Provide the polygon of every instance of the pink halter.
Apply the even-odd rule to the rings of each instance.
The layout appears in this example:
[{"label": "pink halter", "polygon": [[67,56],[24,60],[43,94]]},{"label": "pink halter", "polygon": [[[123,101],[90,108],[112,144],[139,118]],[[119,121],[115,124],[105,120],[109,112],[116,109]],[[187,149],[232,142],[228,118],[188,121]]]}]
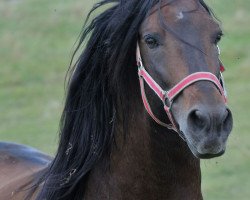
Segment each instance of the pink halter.
[{"label": "pink halter", "polygon": [[[215,84],[218,89],[220,92],[226,104],[227,100],[226,91],[224,87],[224,82],[223,77],[221,72],[220,75],[220,80],[213,74],[209,72],[197,72],[189,75],[182,80],[171,89],[167,91],[163,90],[153,79],[148,73],[144,67],[142,62],[140,50],[138,43],[137,45],[137,49],[136,56],[138,68],[138,72],[140,84],[141,94],[144,106],[148,113],[156,123],[169,129],[173,129],[177,132],[179,132],[177,127],[173,116],[171,111],[171,107],[174,100],[178,95],[179,93],[192,84],[199,81],[209,81]],[[171,124],[167,124],[161,121],[156,117],[152,111],[147,99],[145,92],[144,83],[144,81],[148,84],[150,88],[154,91],[163,103],[164,109],[167,114]],[[221,64],[220,71],[223,72],[224,68]]]}]

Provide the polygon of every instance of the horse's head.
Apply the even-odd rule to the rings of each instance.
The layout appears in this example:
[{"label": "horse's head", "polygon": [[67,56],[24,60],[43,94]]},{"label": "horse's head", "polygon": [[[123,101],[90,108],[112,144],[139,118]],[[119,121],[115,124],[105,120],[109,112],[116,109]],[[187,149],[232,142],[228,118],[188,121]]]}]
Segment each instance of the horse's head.
[{"label": "horse's head", "polygon": [[201,77],[189,82],[187,86],[183,87],[170,103],[174,123],[179,131],[185,138],[190,149],[196,157],[203,158],[209,158],[218,156],[224,153],[228,136],[232,129],[232,116],[230,111],[226,105],[224,93],[221,83],[219,52],[217,45],[220,39],[222,32],[218,24],[211,15],[206,7],[202,6],[202,1],[194,0],[176,0],[169,3],[163,3],[155,6],[141,25],[140,31],[139,42],[143,65],[152,77],[160,86],[164,91],[168,91],[179,83],[183,79],[198,72],[204,72],[212,78],[207,80],[203,77],[202,73],[198,73]]}]

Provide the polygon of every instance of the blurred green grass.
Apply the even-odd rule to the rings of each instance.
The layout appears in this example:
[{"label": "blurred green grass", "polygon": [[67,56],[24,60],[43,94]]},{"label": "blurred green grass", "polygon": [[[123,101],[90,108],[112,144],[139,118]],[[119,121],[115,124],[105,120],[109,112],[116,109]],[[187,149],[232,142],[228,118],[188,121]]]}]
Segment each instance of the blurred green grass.
[{"label": "blurred green grass", "polygon": [[58,124],[62,108],[64,92],[64,79],[73,50],[73,46],[80,32],[86,14],[94,1],[87,1],[52,0],[44,0],[40,1],[32,0],[8,0],[0,2],[0,72],[1,76],[0,81],[0,136],[1,140],[8,140],[31,145],[51,154],[55,151],[57,140]]},{"label": "blurred green grass", "polygon": [[[64,98],[64,78],[72,53],[74,44],[81,30],[82,25],[87,12],[96,0],[77,0],[73,1],[67,0],[1,0],[0,5],[0,140],[12,141],[33,146],[50,154],[54,154],[57,144],[57,138],[58,126]],[[229,141],[226,154],[220,158],[202,161],[202,182],[204,199],[211,200],[233,200],[237,199],[248,200],[250,195],[250,137],[249,133],[250,125],[250,74],[250,37],[250,5],[248,0],[240,0],[236,1],[228,0],[207,0],[221,21],[225,36],[220,44],[222,53],[221,57],[227,69],[224,75],[226,80],[229,96],[229,103],[234,115],[234,129]]]},{"label": "blurred green grass", "polygon": [[202,161],[203,178],[202,183],[204,195],[204,199],[213,200],[233,200],[238,199],[245,200],[249,199],[250,195],[250,137],[249,133],[250,127],[250,109],[249,105],[250,101],[250,69],[249,65],[250,61],[250,6],[249,1],[245,0],[232,1],[224,0],[210,0],[209,2],[216,14],[222,22],[222,25],[225,35],[220,45],[222,52],[222,59],[227,69],[228,70],[224,73],[229,95],[229,104],[232,109],[234,118],[234,129],[228,144],[226,154],[219,158],[206,161]]}]

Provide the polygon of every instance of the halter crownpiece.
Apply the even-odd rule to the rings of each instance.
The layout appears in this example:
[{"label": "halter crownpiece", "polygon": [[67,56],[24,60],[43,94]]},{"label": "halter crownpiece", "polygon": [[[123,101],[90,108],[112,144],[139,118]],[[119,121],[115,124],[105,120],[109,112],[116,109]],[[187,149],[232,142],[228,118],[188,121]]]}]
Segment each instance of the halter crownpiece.
[{"label": "halter crownpiece", "polygon": [[[156,123],[167,128],[175,130],[177,132],[179,132],[171,110],[171,107],[174,100],[183,90],[192,84],[199,81],[209,81],[215,84],[221,94],[223,98],[225,103],[227,103],[226,90],[225,90],[223,77],[221,72],[224,71],[224,67],[221,64],[220,69],[220,80],[213,74],[209,72],[198,72],[190,74],[178,83],[171,89],[167,91],[163,90],[154,80],[148,73],[144,67],[142,61],[139,45],[137,44],[136,56],[138,68],[138,75],[139,77],[141,94],[144,106],[148,113]],[[154,114],[148,102],[145,91],[144,82],[145,81],[149,87],[153,90],[163,103],[164,109],[171,123],[172,124],[167,124],[158,119]],[[220,53],[219,48],[218,49],[218,53]]]}]

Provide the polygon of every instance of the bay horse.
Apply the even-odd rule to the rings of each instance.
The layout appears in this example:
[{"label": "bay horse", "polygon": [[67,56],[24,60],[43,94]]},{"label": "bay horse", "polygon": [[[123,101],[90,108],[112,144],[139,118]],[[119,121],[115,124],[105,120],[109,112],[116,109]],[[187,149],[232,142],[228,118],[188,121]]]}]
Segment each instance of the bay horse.
[{"label": "bay horse", "polygon": [[[61,119],[60,140],[57,152],[53,159],[41,153],[28,153],[27,147],[1,143],[0,148],[0,167],[0,199],[73,200],[167,200],[202,200],[200,160],[221,156],[225,151],[227,139],[232,129],[233,120],[231,112],[227,106],[227,98],[222,75],[223,67],[219,59],[219,50],[217,46],[223,33],[210,8],[201,0],[103,0],[92,8],[88,16],[106,4],[106,9],[86,25],[76,51],[84,49],[69,74],[69,81],[65,106]],[[19,163],[17,167],[13,164],[10,160]],[[24,177],[18,178],[17,174]]]}]

